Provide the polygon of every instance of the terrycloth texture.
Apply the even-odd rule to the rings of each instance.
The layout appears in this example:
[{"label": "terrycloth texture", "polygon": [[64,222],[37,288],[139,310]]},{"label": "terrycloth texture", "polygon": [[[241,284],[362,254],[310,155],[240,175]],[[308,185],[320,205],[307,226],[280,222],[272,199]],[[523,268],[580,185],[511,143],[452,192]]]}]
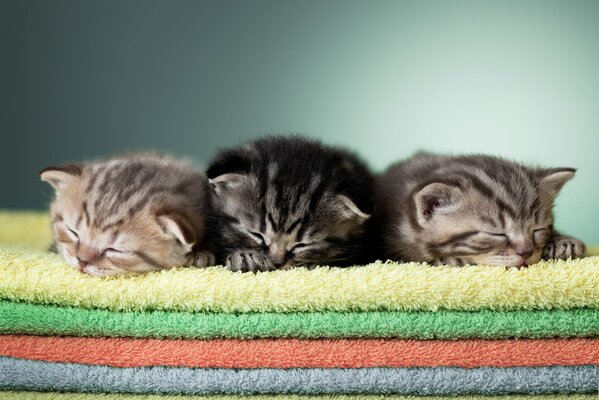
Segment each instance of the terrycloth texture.
[{"label": "terrycloth texture", "polygon": [[122,368],[76,364],[52,363],[0,357],[0,388],[10,390],[106,392],[189,394],[348,394],[358,393],[436,395],[488,394],[509,394],[592,393],[597,390],[597,366],[564,367],[564,366],[496,368],[485,367],[469,369],[449,367],[423,368],[310,369],[208,369],[160,367]]},{"label": "terrycloth texture", "polygon": [[[228,312],[277,311],[281,312],[334,310],[338,311],[399,310],[475,310],[483,308],[499,310],[599,307],[599,257],[555,263],[546,262],[521,270],[492,267],[440,268],[414,264],[375,263],[364,268],[333,269],[321,268],[311,271],[303,269],[257,274],[234,274],[222,268],[182,268],[135,277],[101,278],[85,276],[66,266],[58,256],[31,252],[1,250],[0,257],[0,299],[25,300],[40,303],[120,310],[140,310],[149,309]],[[44,249],[50,241],[49,222],[46,213],[0,211],[0,247]]]},{"label": "terrycloth texture", "polygon": [[30,251],[35,251],[46,250],[51,240],[50,221],[49,215],[44,212],[34,212],[12,211],[0,210],[0,246],[6,248],[15,248],[26,249]]},{"label": "terrycloth texture", "polygon": [[[0,392],[0,399],[13,400],[457,400],[455,396],[434,396],[420,397],[397,395],[314,395],[310,396],[294,395],[254,395],[250,399],[246,396],[240,395],[183,396],[175,395],[160,395],[93,393],[65,393],[43,392],[11,391]],[[572,394],[568,395],[518,395],[496,396],[460,396],[460,400],[596,400],[596,395],[588,394]]]},{"label": "terrycloth texture", "polygon": [[494,310],[565,309],[580,307],[599,307],[599,257],[570,261],[542,262],[525,269],[507,269],[503,267],[472,266],[459,268],[447,267],[434,267],[417,264],[374,263],[365,267],[301,269],[254,274],[233,273],[222,267],[200,269],[194,268],[180,268],[132,277],[99,278],[84,275],[65,265],[58,256],[29,254],[11,251],[0,251],[0,299],[72,306],[118,310],[165,310],[226,312],[353,311],[392,310],[469,310],[490,309]]},{"label": "terrycloth texture", "polygon": [[99,336],[126,336],[130,337],[207,339],[212,338],[376,338],[390,337],[411,339],[510,338],[588,337],[599,336],[599,309],[548,310],[530,311],[493,311],[483,310],[475,312],[455,311],[421,312],[389,311],[371,312],[257,313],[230,314],[226,313],[197,313],[156,311],[150,312],[120,312],[29,304],[0,301],[0,333],[22,333],[44,335]]},{"label": "terrycloth texture", "polygon": [[599,364],[599,339],[507,340],[490,341],[486,340],[439,341],[373,339],[325,340],[272,339],[240,340],[188,340],[56,337],[17,335],[0,336],[0,356],[54,362],[130,367],[162,366],[198,368],[356,368],[379,367],[428,367],[447,366],[469,368],[489,366],[496,367],[526,366],[530,367],[558,365],[569,366]]},{"label": "terrycloth texture", "polygon": [[[11,391],[0,392],[0,399],[15,400],[457,400],[455,396],[434,396],[420,397],[397,395],[314,395],[310,396],[294,395],[254,395],[250,399],[246,396],[240,395],[183,396],[175,395],[160,395],[93,393],[65,393],[43,392]],[[572,394],[568,395],[518,395],[496,396],[459,396],[463,400],[596,400],[596,395],[588,394]]]}]

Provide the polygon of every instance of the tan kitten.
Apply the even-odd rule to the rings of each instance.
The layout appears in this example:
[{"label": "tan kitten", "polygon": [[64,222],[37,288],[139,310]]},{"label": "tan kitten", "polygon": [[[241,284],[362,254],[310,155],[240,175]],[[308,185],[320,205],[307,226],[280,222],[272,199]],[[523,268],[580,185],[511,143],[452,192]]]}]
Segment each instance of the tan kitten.
[{"label": "tan kitten", "polygon": [[85,274],[104,276],[137,272],[145,272],[192,264],[201,267],[214,264],[214,257],[207,249],[205,237],[206,228],[207,178],[190,165],[167,157],[148,154],[136,154],[129,156],[92,163],[47,168],[40,172],[41,179],[54,187],[56,196],[51,206],[52,230],[56,248],[69,264]]},{"label": "tan kitten", "polygon": [[463,265],[468,264],[503,265],[516,267],[533,264],[541,259],[561,259],[581,257],[585,252],[585,245],[577,239],[557,233],[553,226],[553,203],[563,185],[575,175],[573,168],[539,168],[529,167],[491,156],[444,156],[423,153],[391,166],[377,181],[377,210],[376,217],[381,236],[384,257],[404,261],[418,261],[439,264]]}]

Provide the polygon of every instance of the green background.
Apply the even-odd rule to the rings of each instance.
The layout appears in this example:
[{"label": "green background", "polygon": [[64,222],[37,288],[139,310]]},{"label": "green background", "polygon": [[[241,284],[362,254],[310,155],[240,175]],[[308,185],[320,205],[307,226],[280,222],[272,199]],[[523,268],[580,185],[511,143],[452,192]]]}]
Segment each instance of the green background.
[{"label": "green background", "polygon": [[592,243],[599,243],[599,185],[599,1],[299,1],[220,0],[216,1],[57,1],[5,0],[0,3],[0,181],[0,208],[45,208],[52,192],[35,176],[38,170],[48,165],[93,158],[129,150],[153,148],[191,157],[204,165],[218,147],[234,145],[264,133],[300,132],[357,150],[377,170],[420,149],[454,153],[484,152],[548,166],[572,166],[580,169],[575,179],[567,185],[557,203],[557,226]]}]

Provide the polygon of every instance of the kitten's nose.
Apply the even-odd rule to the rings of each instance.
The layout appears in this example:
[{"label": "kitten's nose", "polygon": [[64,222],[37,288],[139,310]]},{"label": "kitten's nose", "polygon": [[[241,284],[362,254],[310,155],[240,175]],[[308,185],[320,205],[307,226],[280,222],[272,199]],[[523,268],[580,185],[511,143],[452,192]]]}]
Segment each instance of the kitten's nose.
[{"label": "kitten's nose", "polygon": [[273,263],[275,267],[279,268],[283,266],[287,263],[287,260],[285,259],[279,259],[277,260],[273,260]]},{"label": "kitten's nose", "polygon": [[513,248],[517,255],[521,257],[525,260],[527,259],[532,255],[533,251],[533,246],[532,242],[527,240],[522,240],[524,241],[518,241],[513,243]]},{"label": "kitten's nose", "polygon": [[286,250],[283,246],[279,246],[275,244],[274,244],[269,247],[269,251],[268,254],[273,263],[277,268],[283,266],[287,261],[287,254]]},{"label": "kitten's nose", "polygon": [[526,251],[524,252],[517,252],[517,254],[525,260],[526,260],[532,255],[532,251]]},{"label": "kitten's nose", "polygon": [[83,269],[89,264],[96,260],[98,256],[98,254],[94,249],[90,247],[85,245],[81,245],[79,250],[76,255],[77,260],[80,268]]}]

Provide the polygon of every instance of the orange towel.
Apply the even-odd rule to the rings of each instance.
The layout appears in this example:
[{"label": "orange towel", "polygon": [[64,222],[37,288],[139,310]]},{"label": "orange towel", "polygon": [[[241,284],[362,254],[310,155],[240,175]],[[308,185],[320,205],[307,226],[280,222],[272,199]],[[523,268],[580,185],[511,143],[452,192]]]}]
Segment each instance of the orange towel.
[{"label": "orange towel", "polygon": [[599,364],[599,339],[588,339],[464,340],[458,341],[375,339],[313,340],[286,339],[228,340],[194,340],[66,337],[17,335],[0,335],[0,355],[35,360],[103,365],[118,367],[164,366],[228,368],[348,368],[375,367],[417,367],[446,366],[467,367],[494,366],[498,367],[563,365],[567,366]]}]

